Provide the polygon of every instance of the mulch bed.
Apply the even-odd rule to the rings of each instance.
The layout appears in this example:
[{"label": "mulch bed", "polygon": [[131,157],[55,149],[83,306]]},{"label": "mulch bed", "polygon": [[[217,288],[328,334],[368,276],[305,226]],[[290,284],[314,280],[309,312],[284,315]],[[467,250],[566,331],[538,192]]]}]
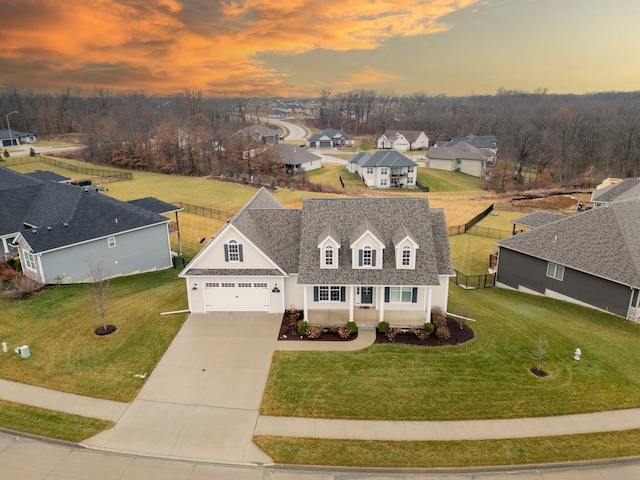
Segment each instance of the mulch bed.
[{"label": "mulch bed", "polygon": [[95,335],[100,336],[104,336],[109,335],[113,333],[117,330],[117,327],[113,325],[107,325],[105,326],[101,326],[94,331]]},{"label": "mulch bed", "polygon": [[[448,340],[441,340],[433,333],[424,339],[421,339],[409,331],[398,333],[392,342],[386,334],[376,331],[376,344],[403,344],[425,346],[436,346],[455,345],[466,342],[474,338],[474,331],[467,325],[461,323],[455,319],[447,317],[447,325],[451,333],[451,338]],[[357,338],[357,332],[352,334],[347,339],[343,338],[336,332],[329,331],[326,327],[322,334],[317,339],[311,339],[304,335],[300,335],[297,330],[297,319],[285,314],[282,321],[279,333],[278,340],[292,340],[318,342],[323,341],[350,341]]]},{"label": "mulch bed", "polygon": [[451,334],[451,338],[447,340],[442,340],[437,337],[435,332],[423,339],[408,331],[409,329],[405,332],[398,333],[392,342],[387,335],[378,331],[376,333],[376,344],[403,344],[423,346],[436,346],[457,345],[468,341],[474,338],[474,332],[468,325],[464,324],[453,318],[447,316],[447,325]]}]

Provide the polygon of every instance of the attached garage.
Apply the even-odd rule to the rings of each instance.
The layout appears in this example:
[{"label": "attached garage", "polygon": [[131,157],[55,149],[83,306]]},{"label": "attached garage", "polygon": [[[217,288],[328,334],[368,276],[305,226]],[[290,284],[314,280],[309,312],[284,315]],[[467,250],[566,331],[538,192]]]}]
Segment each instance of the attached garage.
[{"label": "attached garage", "polygon": [[332,141],[330,140],[322,140],[318,142],[320,148],[328,148],[332,147]]},{"label": "attached garage", "polygon": [[242,281],[234,281],[228,278],[223,281],[208,281],[204,282],[204,289],[203,296],[205,312],[226,311],[245,311],[266,312],[270,312],[271,291],[269,287],[269,282],[265,279],[254,280],[242,279]]}]

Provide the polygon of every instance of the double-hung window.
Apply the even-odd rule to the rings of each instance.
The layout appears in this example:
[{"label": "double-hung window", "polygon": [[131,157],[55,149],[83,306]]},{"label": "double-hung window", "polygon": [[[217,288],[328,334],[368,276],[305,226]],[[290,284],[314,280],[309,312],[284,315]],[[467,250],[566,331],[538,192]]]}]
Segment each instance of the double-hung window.
[{"label": "double-hung window", "polygon": [[372,251],[371,247],[367,246],[363,249],[363,258],[362,265],[365,266],[372,266]]},{"label": "double-hung window", "polygon": [[402,251],[402,265],[405,266],[410,266],[411,264],[411,249],[409,246],[405,246]]},{"label": "double-hung window", "polygon": [[417,287],[401,286],[393,286],[391,287],[385,287],[385,302],[398,303],[417,303]]},{"label": "double-hung window", "polygon": [[326,246],[325,251],[325,266],[333,266],[334,262],[334,254],[333,247],[331,246]]},{"label": "double-hung window", "polygon": [[314,289],[314,301],[319,302],[344,302],[346,299],[346,291],[345,287],[339,286],[315,286]]},{"label": "double-hung window", "polygon": [[227,262],[243,262],[243,252],[242,245],[235,240],[231,240],[226,244],[225,243],[224,248],[225,260]]},{"label": "double-hung window", "polygon": [[35,257],[32,253],[25,250],[23,250],[25,262],[25,265],[28,269],[36,271],[36,264]]}]

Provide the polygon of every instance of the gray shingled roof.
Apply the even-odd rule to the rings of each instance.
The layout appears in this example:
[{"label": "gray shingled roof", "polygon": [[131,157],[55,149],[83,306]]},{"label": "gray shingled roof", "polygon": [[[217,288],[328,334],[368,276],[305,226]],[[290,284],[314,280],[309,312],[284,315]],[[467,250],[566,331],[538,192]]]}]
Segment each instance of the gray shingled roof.
[{"label": "gray shingled roof", "polygon": [[596,208],[534,229],[496,242],[500,247],[509,249],[599,277],[640,289],[640,198],[612,203],[606,207]]},{"label": "gray shingled roof", "polygon": [[631,198],[640,197],[640,178],[629,178],[621,181],[621,182],[596,190],[592,193],[591,200],[594,202],[598,202],[607,203],[615,201],[631,199]]},{"label": "gray shingled roof", "polygon": [[321,160],[321,157],[310,152],[304,148],[295,145],[285,144],[278,144],[277,147],[280,154],[281,162],[286,165],[294,165],[298,166],[315,161]]},{"label": "gray shingled roof", "polygon": [[492,135],[483,135],[479,136],[473,135],[468,135],[463,137],[457,137],[451,138],[447,143],[446,141],[445,146],[449,147],[461,142],[465,142],[477,148],[482,148],[497,149],[497,138]]},{"label": "gray shingled roof", "polygon": [[35,170],[37,171],[26,173],[27,176],[43,181],[64,182],[70,180],[70,178],[60,175],[50,171]]},{"label": "gray shingled roof", "polygon": [[484,160],[486,157],[479,149],[465,142],[459,142],[450,146],[438,147],[433,147],[429,148],[427,155],[430,159],[434,159],[455,160],[459,159],[480,160]]},{"label": "gray shingled roof", "polygon": [[236,228],[267,255],[281,268],[287,273],[297,273],[297,263],[300,241],[300,209],[285,209],[263,186],[254,196],[230,221]]},{"label": "gray shingled roof", "polygon": [[262,125],[254,125],[241,129],[239,133],[249,136],[253,136],[255,132],[258,132],[262,137],[266,137],[279,136],[281,132],[278,130],[274,130]]},{"label": "gray shingled roof", "polygon": [[535,228],[566,218],[568,216],[561,214],[542,210],[538,210],[533,212],[509,221],[511,223],[528,227]]},{"label": "gray shingled roof", "polygon": [[384,136],[388,139],[392,139],[396,138],[398,134],[404,136],[410,143],[414,143],[423,132],[424,131],[402,130],[388,130],[384,132]]},{"label": "gray shingled roof", "polygon": [[362,167],[403,167],[416,166],[417,164],[399,152],[393,150],[388,151],[378,151],[373,153],[369,152],[360,152],[349,159],[349,163],[356,163]]},{"label": "gray shingled roof", "polygon": [[148,211],[156,213],[161,215],[180,211],[184,210],[183,208],[160,200],[154,197],[147,197],[128,201],[131,204],[143,208]]},{"label": "gray shingled roof", "polygon": [[341,130],[337,130],[329,128],[319,133],[315,134],[308,138],[308,142],[314,142],[325,136],[326,136],[332,139],[343,137],[347,140],[353,140],[353,137]]},{"label": "gray shingled roof", "polygon": [[[234,269],[233,273],[239,276],[282,276],[282,272],[276,269]],[[188,270],[183,274],[187,275],[200,276],[229,276],[229,269],[211,269],[193,268]]]},{"label": "gray shingled roof", "polygon": [[[454,271],[452,266],[443,209],[430,209],[426,199],[413,197],[376,198],[310,198],[303,201],[301,228],[303,233],[300,243],[299,284],[366,285],[439,285],[438,274],[453,275]],[[383,253],[383,269],[353,269],[349,239],[355,226],[361,225],[364,215],[377,228],[382,241],[387,245]],[[395,252],[392,239],[395,231],[404,225],[410,228],[419,246],[416,255],[416,269],[396,269]],[[336,229],[341,245],[338,255],[339,269],[320,269],[317,239],[329,223]]]},{"label": "gray shingled roof", "polygon": [[39,185],[43,183],[43,181],[34,177],[22,174],[14,171],[5,167],[0,166],[0,190],[12,189],[24,186],[33,185]]}]

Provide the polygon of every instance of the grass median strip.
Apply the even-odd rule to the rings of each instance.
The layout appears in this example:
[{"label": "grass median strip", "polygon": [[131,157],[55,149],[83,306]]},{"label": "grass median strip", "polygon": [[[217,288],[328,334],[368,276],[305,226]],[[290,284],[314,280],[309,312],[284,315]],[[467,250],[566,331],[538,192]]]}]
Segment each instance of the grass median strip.
[{"label": "grass median strip", "polygon": [[625,431],[517,439],[462,441],[380,441],[342,440],[257,436],[252,440],[277,463],[288,464],[359,467],[398,468],[438,468],[533,464],[626,457],[640,454],[640,429]]},{"label": "grass median strip", "polygon": [[0,427],[50,438],[75,442],[79,442],[114,426],[114,422],[75,415],[28,406],[0,400]]}]

